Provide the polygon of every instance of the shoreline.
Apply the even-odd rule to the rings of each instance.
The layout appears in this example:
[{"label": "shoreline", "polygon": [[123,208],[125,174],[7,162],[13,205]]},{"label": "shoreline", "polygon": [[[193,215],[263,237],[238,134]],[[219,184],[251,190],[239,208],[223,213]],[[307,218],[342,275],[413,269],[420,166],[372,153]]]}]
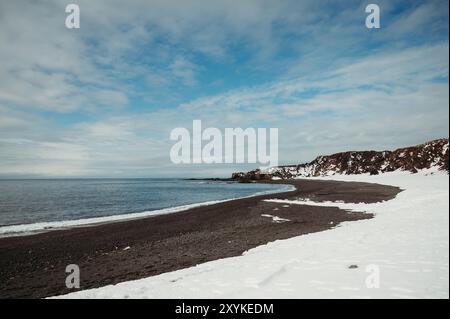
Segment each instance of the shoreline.
[{"label": "shoreline", "polygon": [[[85,227],[50,231],[29,236],[0,238],[0,250],[2,257],[0,261],[0,298],[39,298],[75,292],[65,287],[65,267],[70,264],[78,264],[81,271],[81,289],[88,289],[156,275],[214,260],[241,255],[247,250],[273,241],[334,228],[342,222],[373,218],[370,214],[347,212],[334,207],[321,207],[277,204],[263,201],[272,198],[284,199],[307,198],[318,201],[375,202],[392,199],[401,191],[396,187],[356,182],[343,182],[316,180],[282,180],[269,183],[293,185],[296,189],[291,191],[231,200],[225,202],[193,208],[175,213]],[[262,215],[273,214],[288,221],[279,223]]]},{"label": "shoreline", "polygon": [[234,198],[219,200],[215,200],[177,206],[168,207],[159,209],[140,212],[128,213],[123,213],[115,215],[101,216],[88,218],[68,220],[41,222],[26,224],[8,225],[0,226],[0,239],[5,238],[31,236],[48,232],[63,230],[67,230],[82,227],[95,227],[110,223],[123,222],[154,217],[167,214],[171,214],[189,210],[198,207],[213,205],[230,201],[260,196],[280,194],[296,190],[295,185],[280,183],[280,185],[291,186],[291,188],[284,190],[285,189],[263,191],[257,192],[252,195]]}]

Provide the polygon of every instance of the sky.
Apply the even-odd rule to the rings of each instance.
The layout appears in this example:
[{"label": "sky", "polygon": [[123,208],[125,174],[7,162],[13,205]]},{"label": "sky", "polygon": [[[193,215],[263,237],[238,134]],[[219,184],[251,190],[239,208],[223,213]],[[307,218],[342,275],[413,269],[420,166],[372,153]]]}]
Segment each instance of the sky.
[{"label": "sky", "polygon": [[[68,2],[59,0],[0,0],[0,178],[103,177],[228,177],[232,172],[256,168],[256,164],[172,164],[169,155],[174,142],[169,139],[171,131],[178,127],[192,128],[192,121],[200,118],[204,127],[231,128],[279,128],[279,164],[296,164],[310,161],[319,155],[351,150],[382,150],[418,144],[437,138],[448,137],[449,127],[449,21],[447,0],[409,1],[392,0],[386,1],[249,0],[245,1],[155,0],[80,0]],[[381,8],[381,29],[369,29],[365,27],[366,5],[374,2]],[[65,8],[70,2],[80,6],[80,29],[67,29]]]}]

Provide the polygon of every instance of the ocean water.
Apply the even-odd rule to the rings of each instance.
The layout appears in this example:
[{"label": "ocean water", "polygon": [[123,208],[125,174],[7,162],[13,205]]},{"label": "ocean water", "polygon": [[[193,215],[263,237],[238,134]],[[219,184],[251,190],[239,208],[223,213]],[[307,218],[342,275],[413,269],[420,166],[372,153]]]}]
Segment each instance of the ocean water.
[{"label": "ocean water", "polygon": [[[119,219],[125,219],[129,216],[136,217],[154,212],[161,212],[168,213],[177,211],[177,207],[188,205],[194,206],[200,203],[211,202],[288,190],[291,186],[285,185],[253,184],[244,184],[228,182],[172,179],[71,179],[69,180],[0,180],[0,233],[8,233],[8,230],[36,230],[64,225],[63,221],[77,221],[84,220],[98,222]],[[20,225],[29,225],[21,229]],[[11,228],[5,226],[17,225]],[[39,225],[35,227],[28,227],[32,225]]]}]

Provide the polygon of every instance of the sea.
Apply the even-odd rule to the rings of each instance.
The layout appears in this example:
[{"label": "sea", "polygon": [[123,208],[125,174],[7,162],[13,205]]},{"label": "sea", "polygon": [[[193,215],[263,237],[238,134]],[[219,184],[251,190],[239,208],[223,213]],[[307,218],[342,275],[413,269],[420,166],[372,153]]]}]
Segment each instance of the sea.
[{"label": "sea", "polygon": [[206,205],[233,199],[287,191],[292,189],[291,185],[244,183],[222,181],[173,179],[34,179],[32,180],[0,180],[0,237],[19,235],[56,229],[138,218],[162,214],[172,213],[198,206]]}]

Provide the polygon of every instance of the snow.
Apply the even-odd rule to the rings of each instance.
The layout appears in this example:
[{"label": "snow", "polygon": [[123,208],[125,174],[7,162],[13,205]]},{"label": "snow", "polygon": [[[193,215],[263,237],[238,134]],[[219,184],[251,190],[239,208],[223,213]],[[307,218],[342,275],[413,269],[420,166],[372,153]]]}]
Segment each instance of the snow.
[{"label": "snow", "polygon": [[319,202],[315,202],[308,199],[290,200],[270,199],[264,201],[269,202],[284,204],[305,205],[312,206],[333,207],[337,207],[341,209],[349,211],[362,212],[367,212],[372,211],[371,207],[374,208],[376,204],[360,204],[346,203],[338,201],[333,202],[329,201]]},{"label": "snow", "polygon": [[273,242],[248,251],[242,256],[209,262],[198,266],[143,279],[70,294],[62,298],[449,298],[449,176],[441,172],[423,172],[416,174],[396,172],[373,176],[357,175],[325,177],[320,179],[373,182],[401,187],[404,191],[391,201],[369,204],[348,204],[340,202],[326,203],[315,203],[309,200],[280,201],[285,204],[300,205],[336,206],[346,210],[366,211],[376,215],[373,219],[344,223],[330,230]]},{"label": "snow", "polygon": [[279,223],[288,222],[291,220],[287,219],[281,218],[277,216],[267,214],[263,214],[261,215],[262,217],[271,218],[274,223]]}]

